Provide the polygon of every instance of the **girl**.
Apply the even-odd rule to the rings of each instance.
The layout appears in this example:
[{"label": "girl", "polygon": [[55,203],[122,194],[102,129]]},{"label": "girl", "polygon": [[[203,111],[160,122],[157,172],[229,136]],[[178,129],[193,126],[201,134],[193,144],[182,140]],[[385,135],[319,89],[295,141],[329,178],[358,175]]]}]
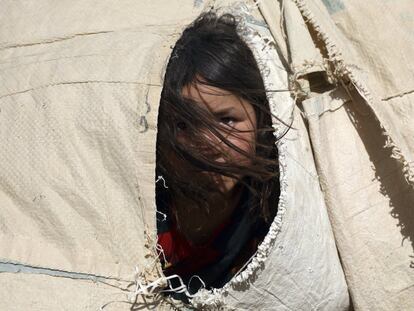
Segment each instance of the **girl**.
[{"label": "girl", "polygon": [[209,12],[202,15],[185,30],[173,49],[166,71],[159,112],[157,147],[157,176],[162,176],[167,184],[157,183],[157,210],[168,217],[158,220],[158,242],[163,251],[160,255],[165,275],[179,275],[192,294],[202,287],[221,287],[246,265],[265,236],[276,213],[279,193],[277,153],[266,92],[261,74],[252,52],[237,32],[237,23],[232,15],[226,14],[219,17],[214,13]]}]

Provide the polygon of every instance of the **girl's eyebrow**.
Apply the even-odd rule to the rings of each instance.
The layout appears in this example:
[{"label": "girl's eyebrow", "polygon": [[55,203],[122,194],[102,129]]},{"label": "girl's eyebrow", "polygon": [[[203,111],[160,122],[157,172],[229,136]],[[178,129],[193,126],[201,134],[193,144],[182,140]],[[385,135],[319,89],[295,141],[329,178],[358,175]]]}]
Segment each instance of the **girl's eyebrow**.
[{"label": "girl's eyebrow", "polygon": [[228,106],[230,107],[220,108],[218,108],[212,111],[212,114],[217,117],[218,117],[229,114],[230,113],[236,109],[232,106]]}]

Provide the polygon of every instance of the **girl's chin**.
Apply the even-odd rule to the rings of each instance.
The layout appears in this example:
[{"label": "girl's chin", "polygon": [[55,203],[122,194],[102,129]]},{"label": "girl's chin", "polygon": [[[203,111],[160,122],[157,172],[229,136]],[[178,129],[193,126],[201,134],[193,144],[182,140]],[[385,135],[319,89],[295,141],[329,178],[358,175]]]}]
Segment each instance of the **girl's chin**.
[{"label": "girl's chin", "polygon": [[[205,185],[209,184],[211,187],[211,182],[214,182],[213,183],[218,190],[223,194],[227,194],[233,190],[236,186],[238,183],[239,178],[235,178],[218,174],[210,172],[201,172],[199,183],[202,184],[204,183]],[[208,176],[208,178],[204,177]]]},{"label": "girl's chin", "polygon": [[218,187],[220,192],[221,192],[224,194],[231,192],[235,187],[238,182],[239,181],[235,178],[230,177],[221,175],[216,175],[212,177]]}]

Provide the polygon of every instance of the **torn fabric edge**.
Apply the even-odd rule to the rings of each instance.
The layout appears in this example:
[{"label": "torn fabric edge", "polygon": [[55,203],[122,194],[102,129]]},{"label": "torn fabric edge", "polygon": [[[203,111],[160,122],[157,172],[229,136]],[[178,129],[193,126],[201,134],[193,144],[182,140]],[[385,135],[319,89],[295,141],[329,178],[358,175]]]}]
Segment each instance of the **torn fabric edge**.
[{"label": "torn fabric edge", "polygon": [[[274,135],[281,138],[277,140],[278,155],[280,176],[280,193],[277,213],[264,239],[260,244],[256,252],[243,270],[239,272],[227,283],[221,288],[208,290],[204,289],[199,290],[191,300],[191,304],[198,308],[207,306],[217,308],[224,307],[224,297],[231,288],[248,282],[251,277],[263,264],[268,257],[273,246],[277,236],[281,229],[283,216],[286,210],[287,192],[288,187],[286,169],[287,171],[286,158],[287,151],[285,141],[286,125],[281,123],[274,124],[273,127],[275,130]],[[257,8],[257,4],[250,7],[243,3],[239,3],[228,9],[232,14],[241,18],[238,22],[239,31],[242,37],[250,47],[255,57],[264,80],[266,90],[272,89],[272,85],[269,80],[272,73],[270,68],[266,66],[265,60],[268,58],[269,49],[275,48],[269,46],[261,36],[248,25],[249,22],[250,10]],[[274,112],[276,104],[271,93],[268,97],[270,110]]]},{"label": "torn fabric edge", "polygon": [[[222,288],[202,289],[194,294],[189,294],[185,285],[169,290],[165,290],[165,286],[169,279],[161,273],[158,279],[152,280],[145,276],[145,271],[152,268],[148,267],[136,271],[135,276],[135,291],[128,292],[128,301],[133,304],[139,297],[150,299],[163,292],[171,292],[184,293],[190,298],[190,302],[193,307],[206,309],[229,308],[229,306],[225,306],[224,298],[230,289],[240,284],[248,282],[253,274],[261,267],[263,263],[268,257],[277,236],[281,229],[283,216],[286,210],[287,192],[287,178],[286,173],[287,167],[286,163],[287,151],[285,143],[285,135],[288,122],[284,123],[274,123],[273,127],[275,130],[274,135],[279,138],[277,142],[280,175],[279,179],[280,183],[280,193],[277,213],[269,229],[269,231],[255,253],[245,266],[244,270],[239,272],[227,283]],[[253,24],[250,18],[252,9],[257,9],[257,2],[249,6],[242,2],[233,4],[231,7],[223,8],[223,13],[231,13],[241,19],[238,22],[238,30],[240,34],[245,41],[251,48],[255,57],[264,80],[265,87],[268,91],[272,89],[272,83],[269,81],[272,73],[265,62],[268,58],[269,50],[275,49],[248,24]],[[163,297],[167,303],[177,307],[183,303],[169,297]],[[275,111],[276,105],[271,93],[268,97],[270,110]],[[153,245],[152,249],[157,251],[158,247],[156,240],[151,239],[147,245]],[[153,263],[156,267],[159,260],[155,254],[155,259]],[[181,279],[177,275],[171,277]]]},{"label": "torn fabric edge", "polygon": [[[285,144],[286,124],[274,122],[273,127],[275,130],[274,135],[281,138],[277,140],[278,155],[280,175],[279,179],[280,183],[280,193],[277,213],[264,239],[260,244],[256,252],[245,266],[244,270],[239,272],[227,283],[222,288],[202,289],[191,296],[183,285],[169,291],[184,293],[190,298],[190,302],[193,307],[206,309],[229,308],[225,305],[224,298],[230,289],[236,286],[249,281],[251,277],[262,265],[269,255],[276,238],[281,229],[283,216],[286,210],[287,193],[286,160],[287,151]],[[271,70],[266,65],[266,59],[270,49],[274,49],[249,25],[251,12],[252,9],[257,9],[257,3],[249,6],[242,2],[233,4],[230,8],[223,8],[223,13],[231,13],[240,18],[238,22],[238,29],[241,36],[251,48],[255,57],[264,80],[265,88],[268,90],[272,89],[272,83],[270,83]],[[130,292],[128,300],[132,302],[140,296],[148,298],[164,291],[161,286],[169,279],[162,274],[159,278],[153,281],[148,280],[142,273],[136,273],[135,278],[136,284],[136,288],[135,292]],[[268,97],[270,110],[275,112],[276,104],[271,94]],[[168,297],[164,298],[170,304],[178,306],[181,302]],[[156,243],[154,248],[157,249]],[[179,276],[173,276],[179,278]]]},{"label": "torn fabric edge", "polygon": [[293,0],[299,9],[306,23],[310,24],[325,45],[328,55],[328,61],[331,62],[335,70],[333,74],[337,77],[339,81],[343,81],[343,77],[348,78],[358,92],[365,101],[372,112],[378,121],[380,126],[383,131],[383,134],[386,138],[386,143],[383,148],[391,148],[392,153],[391,157],[399,161],[403,166],[402,170],[404,177],[408,184],[414,187],[414,163],[411,163],[407,160],[402,151],[396,144],[390,135],[389,131],[381,120],[376,112],[373,108],[374,99],[371,94],[368,87],[360,80],[356,76],[351,65],[346,64],[341,52],[333,41],[322,28],[309,8],[305,0]]}]

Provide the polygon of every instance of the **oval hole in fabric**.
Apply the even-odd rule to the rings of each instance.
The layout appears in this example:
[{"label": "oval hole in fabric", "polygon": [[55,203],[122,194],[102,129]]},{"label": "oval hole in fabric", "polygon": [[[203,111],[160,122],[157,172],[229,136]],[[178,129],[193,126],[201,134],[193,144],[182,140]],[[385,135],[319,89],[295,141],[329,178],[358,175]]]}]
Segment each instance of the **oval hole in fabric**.
[{"label": "oval hole in fabric", "polygon": [[272,126],[272,117],[261,72],[252,52],[237,32],[235,20],[231,15],[219,16],[208,12],[190,25],[173,48],[166,71],[159,109],[157,143],[156,178],[157,226],[158,233],[159,255],[165,276],[171,277],[169,287],[182,292],[173,296],[184,301],[201,288],[221,288],[234,276],[245,268],[255,253],[259,244],[263,241],[276,214],[280,189],[279,184],[278,152]]}]

